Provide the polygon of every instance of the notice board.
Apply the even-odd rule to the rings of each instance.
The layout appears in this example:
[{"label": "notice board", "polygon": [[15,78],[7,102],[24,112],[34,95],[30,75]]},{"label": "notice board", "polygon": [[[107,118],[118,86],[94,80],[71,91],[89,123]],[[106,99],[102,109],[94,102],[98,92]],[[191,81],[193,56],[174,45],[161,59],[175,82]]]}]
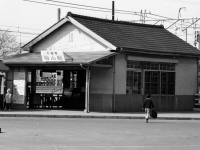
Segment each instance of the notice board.
[{"label": "notice board", "polygon": [[24,104],[24,100],[25,100],[24,96],[25,90],[25,73],[23,72],[14,72],[14,79],[13,84],[14,82],[13,95],[13,103],[16,104]]}]

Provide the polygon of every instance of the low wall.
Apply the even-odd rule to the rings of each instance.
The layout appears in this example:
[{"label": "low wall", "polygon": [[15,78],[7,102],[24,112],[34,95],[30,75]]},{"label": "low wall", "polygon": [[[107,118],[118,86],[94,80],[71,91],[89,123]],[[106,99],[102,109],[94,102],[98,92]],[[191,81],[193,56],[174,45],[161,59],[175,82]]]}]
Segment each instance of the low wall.
[{"label": "low wall", "polygon": [[[194,96],[192,95],[178,95],[174,96],[152,96],[151,99],[153,100],[155,107],[157,111],[192,111],[194,107]],[[142,95],[133,95],[117,94],[115,97],[115,111],[118,112],[139,112],[143,111],[142,108],[143,103],[145,99],[146,98]],[[112,106],[113,108],[112,99],[112,94],[90,94],[90,111],[108,112],[112,112]]]},{"label": "low wall", "polygon": [[112,112],[112,95],[110,94],[90,94],[89,109],[91,111],[107,112]]}]

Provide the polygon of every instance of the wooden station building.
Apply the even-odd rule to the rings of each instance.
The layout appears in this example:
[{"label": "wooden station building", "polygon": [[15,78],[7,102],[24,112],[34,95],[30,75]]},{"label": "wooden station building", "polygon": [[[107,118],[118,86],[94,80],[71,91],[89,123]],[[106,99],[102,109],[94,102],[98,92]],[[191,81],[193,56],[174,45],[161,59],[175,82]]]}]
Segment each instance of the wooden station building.
[{"label": "wooden station building", "polygon": [[153,100],[158,111],[188,111],[193,109],[194,105],[194,95],[198,90],[197,86],[198,80],[197,76],[198,72],[198,61],[200,54],[199,50],[168,31],[161,25],[151,25],[109,20],[74,14],[69,12],[66,17],[62,19],[22,47],[25,53],[5,58],[4,63],[11,69],[7,74],[7,88],[11,88],[13,95],[13,108],[17,109],[36,108],[44,108],[48,106],[49,108],[76,109],[82,109],[87,112],[91,111],[110,112],[132,112],[141,111],[142,105],[146,94],[151,94]]}]

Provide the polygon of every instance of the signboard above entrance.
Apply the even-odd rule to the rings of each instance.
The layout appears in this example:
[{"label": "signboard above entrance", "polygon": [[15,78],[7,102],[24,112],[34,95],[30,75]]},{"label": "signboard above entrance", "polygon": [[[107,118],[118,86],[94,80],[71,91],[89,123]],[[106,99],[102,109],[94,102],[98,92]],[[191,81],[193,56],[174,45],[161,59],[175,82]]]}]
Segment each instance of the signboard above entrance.
[{"label": "signboard above entrance", "polygon": [[49,62],[47,61],[53,62],[57,61],[62,62],[60,61],[65,61],[65,59],[63,51],[41,51],[42,61],[45,62]]}]

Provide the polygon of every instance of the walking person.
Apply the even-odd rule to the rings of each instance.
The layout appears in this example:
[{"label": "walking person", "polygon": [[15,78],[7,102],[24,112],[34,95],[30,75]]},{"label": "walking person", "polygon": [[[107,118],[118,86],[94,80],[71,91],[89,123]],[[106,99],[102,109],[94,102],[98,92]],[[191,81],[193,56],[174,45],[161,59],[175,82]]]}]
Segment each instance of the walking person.
[{"label": "walking person", "polygon": [[7,92],[5,96],[4,101],[5,106],[4,110],[8,109],[11,110],[12,96],[11,92],[10,94],[10,90],[8,87]]},{"label": "walking person", "polygon": [[153,102],[150,98],[150,95],[151,94],[147,95],[146,100],[144,101],[142,109],[145,110],[146,114],[145,119],[146,119],[146,123],[148,123],[148,120],[150,116],[150,112],[153,107],[154,109],[154,105]]}]

